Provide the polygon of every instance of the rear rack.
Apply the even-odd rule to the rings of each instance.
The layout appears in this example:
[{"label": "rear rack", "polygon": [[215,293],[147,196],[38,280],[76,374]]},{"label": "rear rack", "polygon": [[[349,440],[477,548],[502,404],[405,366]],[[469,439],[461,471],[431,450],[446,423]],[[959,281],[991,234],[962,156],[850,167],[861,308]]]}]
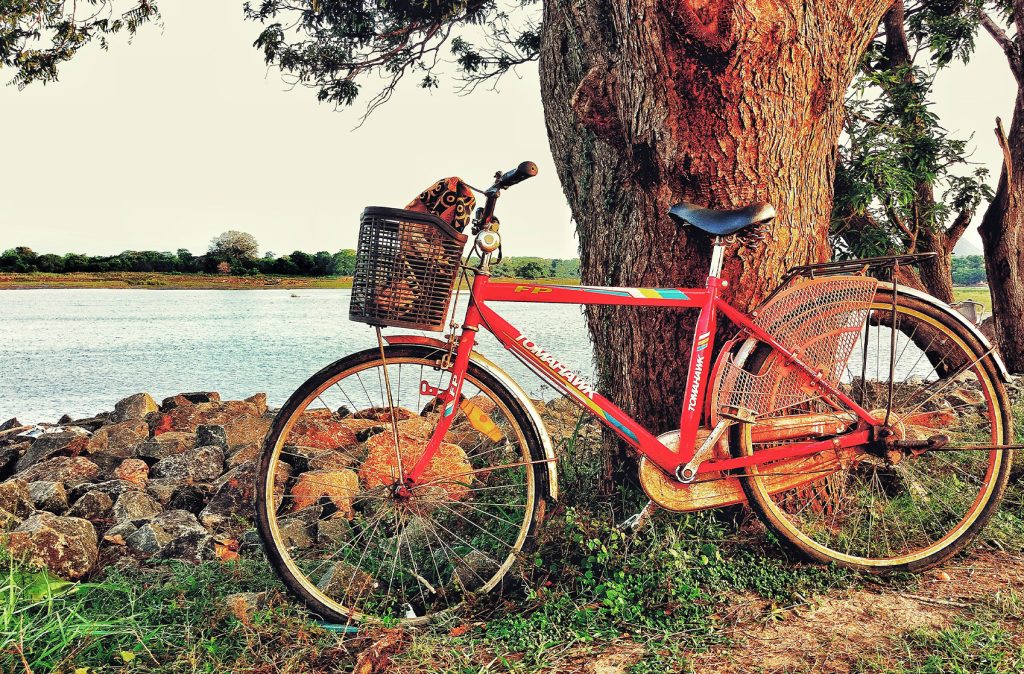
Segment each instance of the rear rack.
[{"label": "rear rack", "polygon": [[[873,276],[881,280],[893,280],[891,271],[900,266],[916,265],[926,260],[936,257],[936,252],[923,253],[847,260],[798,266],[790,268],[782,278],[774,291],[766,298],[765,302],[773,298],[793,280],[799,278],[806,278],[813,279],[821,277],[841,275],[854,275]],[[888,274],[884,273],[888,269]]]}]

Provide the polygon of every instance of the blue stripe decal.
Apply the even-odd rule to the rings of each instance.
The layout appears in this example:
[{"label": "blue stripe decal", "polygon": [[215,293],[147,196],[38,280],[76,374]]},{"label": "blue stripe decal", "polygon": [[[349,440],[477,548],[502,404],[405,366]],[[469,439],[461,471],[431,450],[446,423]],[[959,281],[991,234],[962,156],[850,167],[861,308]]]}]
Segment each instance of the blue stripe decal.
[{"label": "blue stripe decal", "polygon": [[666,299],[674,299],[685,300],[689,299],[688,296],[679,290],[674,288],[668,288],[664,289],[654,289]]},{"label": "blue stripe decal", "polygon": [[637,442],[637,438],[634,433],[624,426],[610,415],[605,414],[607,420],[624,434],[628,437]]}]

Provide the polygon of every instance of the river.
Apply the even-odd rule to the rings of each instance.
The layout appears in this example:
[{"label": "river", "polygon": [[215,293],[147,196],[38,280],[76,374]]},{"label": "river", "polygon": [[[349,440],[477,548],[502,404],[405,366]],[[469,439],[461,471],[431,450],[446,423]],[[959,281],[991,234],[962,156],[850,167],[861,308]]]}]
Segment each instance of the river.
[{"label": "river", "polygon": [[[279,406],[308,377],[327,364],[353,351],[376,345],[373,328],[347,320],[350,290],[163,290],[75,289],[71,290],[25,290],[0,292],[0,422],[16,415],[23,422],[54,421],[65,413],[77,418],[112,409],[116,400],[143,390],[160,399],[184,391],[219,391],[223,399],[236,399],[266,391],[270,406]],[[504,317],[586,376],[592,376],[592,354],[582,312],[577,306],[507,304],[496,306]],[[512,372],[529,392],[538,392],[542,384],[488,335],[482,333],[478,350]],[[409,332],[391,328],[386,333]]]}]

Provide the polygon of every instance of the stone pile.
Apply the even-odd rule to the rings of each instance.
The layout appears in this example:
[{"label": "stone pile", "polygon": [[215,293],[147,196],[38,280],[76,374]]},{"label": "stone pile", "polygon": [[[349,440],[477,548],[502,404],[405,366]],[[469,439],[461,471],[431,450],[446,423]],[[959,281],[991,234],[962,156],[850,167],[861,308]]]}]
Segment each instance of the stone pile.
[{"label": "stone pile", "polygon": [[110,564],[134,564],[149,557],[202,561],[215,558],[221,550],[237,550],[241,538],[252,544],[253,486],[261,444],[274,417],[263,393],[240,401],[222,401],[216,392],[182,393],[158,403],[144,392],[119,401],[113,411],[85,419],[62,418],[56,425],[25,426],[12,419],[0,425],[0,540],[12,554],[47,566],[53,573],[69,579],[83,578]]}]

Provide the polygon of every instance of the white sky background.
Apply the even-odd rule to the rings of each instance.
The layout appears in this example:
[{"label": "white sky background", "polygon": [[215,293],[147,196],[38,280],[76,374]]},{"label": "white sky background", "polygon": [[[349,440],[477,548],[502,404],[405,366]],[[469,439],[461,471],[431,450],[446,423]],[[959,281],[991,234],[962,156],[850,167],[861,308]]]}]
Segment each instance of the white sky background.
[{"label": "white sky background", "polygon": [[[0,122],[6,130],[0,167],[0,250],[24,244],[39,252],[109,254],[131,249],[205,252],[212,237],[229,228],[253,233],[265,252],[335,250],[354,247],[359,213],[364,205],[402,206],[440,176],[457,175],[478,186],[487,186],[494,171],[508,169],[527,159],[538,162],[539,176],[506,192],[498,208],[507,254],[566,258],[578,255],[573,226],[552,163],[545,132],[535,64],[501,80],[498,94],[482,89],[469,96],[457,96],[450,81],[430,93],[407,85],[355,131],[362,105],[340,112],[316,102],[312,89],[288,90],[277,72],[267,70],[252,43],[261,27],[242,19],[240,2],[177,1],[162,3],[163,24],[146,26],[130,45],[117,38],[108,53],[91,46],[63,68],[60,82],[19,90],[0,86]],[[990,167],[994,187],[1002,157],[992,132],[997,113],[1009,124],[1015,90],[1003,54],[982,34],[972,64],[944,71],[936,88],[937,110],[945,126],[963,135],[975,134],[973,159]],[[8,71],[0,71],[0,82],[10,80]]]}]

